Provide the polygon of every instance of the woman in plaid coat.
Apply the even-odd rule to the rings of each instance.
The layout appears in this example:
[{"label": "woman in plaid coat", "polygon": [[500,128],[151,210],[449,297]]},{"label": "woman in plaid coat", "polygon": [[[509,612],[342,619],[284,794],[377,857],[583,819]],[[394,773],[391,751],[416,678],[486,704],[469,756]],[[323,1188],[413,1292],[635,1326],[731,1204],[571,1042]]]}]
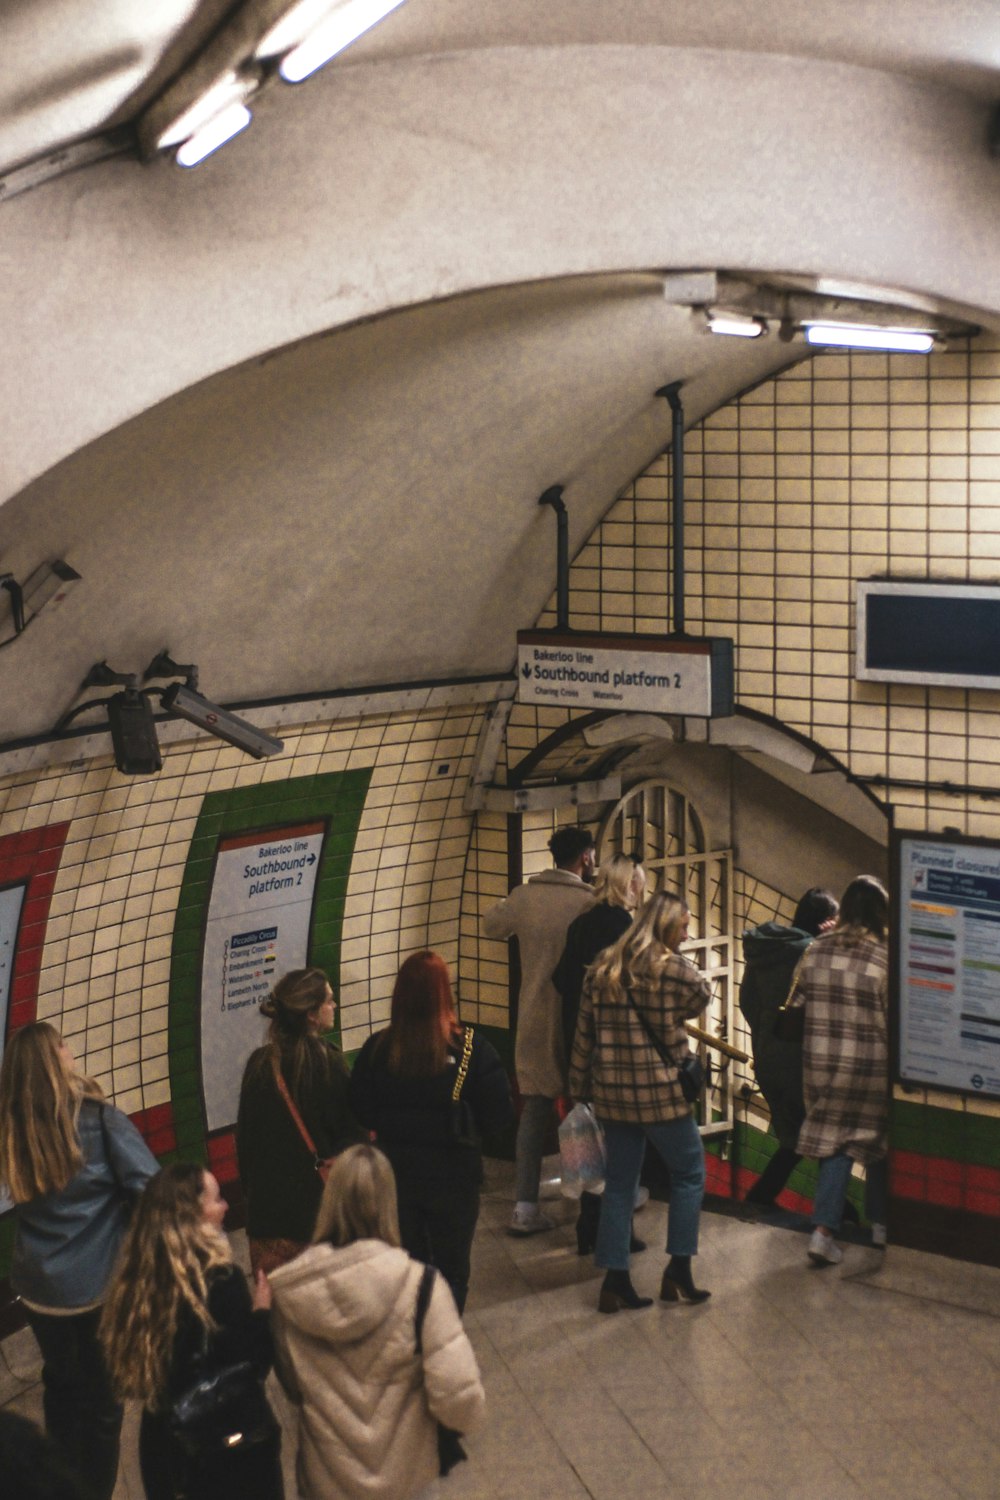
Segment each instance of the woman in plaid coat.
[{"label": "woman in plaid coat", "polygon": [[652,1299],[638,1296],[629,1277],[629,1247],[632,1209],[647,1138],[671,1171],[671,1196],[667,1250],[671,1258],[663,1274],[660,1295],[663,1301],[703,1301],[710,1294],[693,1286],[690,1260],[697,1250],[699,1217],[704,1188],[704,1155],[699,1133],[678,1079],[678,1067],[689,1050],[684,1021],[702,1014],[711,996],[708,982],[679,950],[688,935],[690,912],[676,896],[660,891],[654,894],[631,927],[587,971],[572,1054],[570,1084],[574,1099],[592,1103],[605,1134],[606,1172],[595,1258],[607,1271],[598,1306],[603,1313],[652,1305]]},{"label": "woman in plaid coat", "polygon": [[885,1245],[886,1169],[888,1115],[887,961],[888,895],[876,878],[864,875],[852,881],[844,895],[836,929],[814,940],[797,968],[789,1007],[804,1006],[804,1095],[807,1113],[797,1141],[799,1154],[819,1158],[819,1174],[813,1212],[814,1230],[808,1248],[809,1258],[819,1265],[837,1264],[843,1256],[832,1235],[840,1223],[854,1161],[867,1167],[866,1206],[875,1245]]}]

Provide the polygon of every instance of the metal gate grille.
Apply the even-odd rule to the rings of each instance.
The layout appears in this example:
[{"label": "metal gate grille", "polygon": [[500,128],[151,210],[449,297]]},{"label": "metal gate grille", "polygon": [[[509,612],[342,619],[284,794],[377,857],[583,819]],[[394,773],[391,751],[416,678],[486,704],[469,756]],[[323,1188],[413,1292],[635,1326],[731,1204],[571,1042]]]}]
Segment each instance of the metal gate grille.
[{"label": "metal gate grille", "polygon": [[[700,1024],[706,1033],[729,1043],[733,1035],[734,977],[733,971],[734,927],[731,849],[707,850],[703,820],[684,792],[664,780],[651,780],[636,785],[605,815],[598,838],[598,853],[601,860],[619,852],[638,858],[646,868],[649,891],[665,888],[677,893],[691,911],[690,935],[682,950],[712,983],[712,1001]],[[698,1111],[703,1135],[729,1132],[734,1122],[732,1063],[726,1055],[700,1041],[698,1047],[704,1061],[711,1061],[710,1080]]]}]

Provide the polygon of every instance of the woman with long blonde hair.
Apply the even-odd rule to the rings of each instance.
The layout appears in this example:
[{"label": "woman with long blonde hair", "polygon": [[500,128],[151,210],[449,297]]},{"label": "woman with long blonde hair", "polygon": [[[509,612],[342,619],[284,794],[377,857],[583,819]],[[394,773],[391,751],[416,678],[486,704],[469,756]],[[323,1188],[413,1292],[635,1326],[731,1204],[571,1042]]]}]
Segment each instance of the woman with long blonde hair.
[{"label": "woman with long blonde hair", "polygon": [[704,1154],[698,1129],[682,1090],[678,1070],[689,1051],[684,1022],[702,1013],[711,997],[708,983],[679,949],[688,936],[690,911],[678,897],[660,890],[651,897],[631,927],[587,971],[571,1063],[570,1084],[574,1099],[592,1103],[605,1135],[607,1170],[594,1258],[607,1272],[600,1295],[599,1310],[608,1313],[651,1305],[653,1299],[639,1296],[629,1276],[629,1246],[632,1210],[647,1138],[670,1169],[671,1189],[667,1250],[669,1257],[659,1293],[663,1301],[703,1301],[709,1294],[694,1286],[690,1263],[697,1250],[700,1208],[704,1190]]},{"label": "woman with long blonde hair", "polygon": [[159,1167],[139,1134],[124,1114],[105,1102],[98,1084],[82,1075],[54,1026],[34,1021],[9,1036],[0,1069],[0,1185],[14,1201],[16,1226],[11,1282],[42,1352],[45,1423],[48,1435],[99,1500],[109,1500],[116,1482],[122,1410],[111,1388],[96,1334],[106,1287],[127,1226],[130,1205]]},{"label": "woman with long blonde hair", "polygon": [[[593,886],[595,902],[570,923],[562,956],[552,976],[553,983],[562,998],[563,1029],[567,1058],[571,1057],[586,971],[604,951],[622,937],[631,925],[635,911],[642,901],[646,884],[645,870],[639,860],[623,853],[601,861]],[[578,1254],[587,1256],[595,1250],[601,1203],[599,1194],[585,1191],[580,1195],[580,1210],[575,1228]],[[629,1243],[632,1254],[645,1249],[645,1244],[633,1234]],[[648,1198],[648,1191],[642,1189],[642,1202]]]},{"label": "woman with long blonde hair", "polygon": [[260,1009],[269,1023],[267,1041],[249,1057],[242,1082],[237,1119],[237,1151],[245,1201],[252,1268],[268,1272],[301,1252],[310,1241],[323,1187],[321,1164],[361,1136],[348,1102],[348,1071],[342,1054],[326,1036],[334,1025],[335,1005],[332,988],[323,970],[313,967],[289,971],[280,979]]},{"label": "woman with long blonde hair", "polygon": [[[148,1500],[217,1500],[232,1495],[247,1500],[281,1500],[280,1430],[267,1404],[262,1383],[272,1361],[268,1283],[260,1274],[253,1299],[222,1229],[227,1207],[213,1175],[196,1164],[173,1164],[150,1183],[137,1207],[100,1321],[102,1344],[117,1396],[139,1400],[144,1407],[140,1433],[140,1468]],[[241,1363],[250,1367],[245,1390],[238,1391],[223,1434],[209,1438],[192,1453],[170,1422],[173,1405],[197,1382]]]},{"label": "woman with long blonde hair", "polygon": [[298,1489],[305,1500],[408,1500],[439,1474],[438,1424],[463,1434],[480,1420],[485,1400],[476,1360],[443,1277],[410,1258],[401,1247],[393,1170],[385,1155],[370,1145],[355,1145],[336,1159],[325,1187],[312,1247],[272,1275],[277,1372],[290,1398],[299,1408]]}]

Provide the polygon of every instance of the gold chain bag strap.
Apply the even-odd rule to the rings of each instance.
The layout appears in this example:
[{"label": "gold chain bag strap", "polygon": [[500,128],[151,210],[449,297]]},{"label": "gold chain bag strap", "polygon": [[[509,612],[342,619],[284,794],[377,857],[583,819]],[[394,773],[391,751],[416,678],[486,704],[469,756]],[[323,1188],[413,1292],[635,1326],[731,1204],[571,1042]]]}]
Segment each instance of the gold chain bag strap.
[{"label": "gold chain bag strap", "polygon": [[480,1146],[480,1139],[473,1111],[469,1102],[461,1097],[468,1074],[473,1047],[474,1029],[470,1024],[463,1027],[463,1044],[451,1096],[451,1106],[449,1120],[449,1136],[455,1144]]}]

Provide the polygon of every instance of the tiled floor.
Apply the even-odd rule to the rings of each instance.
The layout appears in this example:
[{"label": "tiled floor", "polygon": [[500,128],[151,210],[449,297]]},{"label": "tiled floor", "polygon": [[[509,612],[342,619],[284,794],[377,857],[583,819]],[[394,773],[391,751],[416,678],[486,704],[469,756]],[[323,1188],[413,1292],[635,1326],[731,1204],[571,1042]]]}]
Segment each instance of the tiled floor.
[{"label": "tiled floor", "polygon": [[[949,1500],[1000,1495],[1000,1273],[891,1248],[885,1254],[850,1245],[840,1268],[809,1268],[803,1234],[717,1214],[704,1215],[696,1278],[714,1293],[705,1306],[662,1306],[603,1318],[595,1312],[600,1273],[573,1253],[571,1205],[557,1200],[552,1210],[567,1227],[532,1239],[514,1240],[503,1233],[510,1210],[510,1167],[490,1163],[466,1323],[482,1366],[489,1402],[487,1423],[468,1442],[470,1461],[433,1486],[426,1500],[662,1500],[715,1500],[728,1494],[743,1500]],[[655,1294],[662,1269],[666,1207],[652,1202],[637,1221],[651,1248],[634,1262],[633,1279],[642,1290]],[[116,1500],[141,1500],[131,1417]],[[41,1411],[37,1383],[19,1391],[0,1364],[0,1395],[36,1417]],[[25,1376],[35,1375],[29,1335],[6,1342],[3,1355]]]}]

